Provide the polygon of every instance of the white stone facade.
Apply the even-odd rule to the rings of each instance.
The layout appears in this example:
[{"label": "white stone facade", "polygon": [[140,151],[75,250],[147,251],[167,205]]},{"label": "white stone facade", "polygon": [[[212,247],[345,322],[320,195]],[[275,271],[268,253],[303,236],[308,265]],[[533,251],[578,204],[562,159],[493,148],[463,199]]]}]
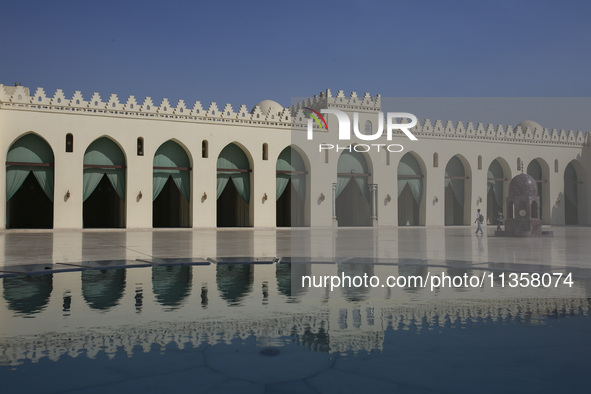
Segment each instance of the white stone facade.
[{"label": "white stone facade", "polygon": [[[277,159],[282,150],[291,145],[300,153],[306,166],[306,198],[303,223],[307,226],[334,226],[333,185],[337,183],[337,163],[341,152],[318,152],[318,142],[338,144],[335,133],[327,133],[316,127],[313,142],[305,139],[307,120],[301,107],[340,109],[349,113],[358,112],[361,126],[368,120],[374,124],[381,109],[380,96],[346,97],[341,90],[335,97],[329,90],[298,106],[280,110],[266,100],[250,111],[243,105],[236,111],[228,104],[221,110],[214,102],[206,109],[198,102],[189,106],[181,100],[173,107],[166,98],[157,107],[149,97],[140,103],[131,95],[124,103],[114,95],[104,101],[96,92],[86,101],[79,91],[69,100],[60,89],[50,96],[41,88],[31,95],[28,88],[0,86],[0,150],[4,162],[10,146],[22,136],[33,133],[44,139],[54,152],[54,170],[53,229],[83,228],[83,161],[86,148],[99,137],[108,137],[120,147],[125,157],[126,184],[125,189],[124,228],[152,228],[153,159],[157,149],[168,140],[174,140],[186,150],[191,164],[190,217],[189,226],[195,228],[216,228],[216,165],[219,154],[231,142],[243,149],[250,163],[250,180],[249,225],[255,227],[276,227],[276,171]],[[503,169],[505,198],[510,179],[518,173],[517,162],[525,168],[536,158],[542,166],[542,213],[544,224],[565,225],[565,170],[570,163],[576,170],[578,224],[591,224],[591,210],[588,187],[591,164],[589,157],[588,134],[528,127],[523,131],[520,127],[456,123],[424,120],[411,130],[419,141],[411,141],[402,134],[396,135],[391,142],[405,146],[403,152],[387,154],[384,150],[364,153],[369,170],[368,183],[375,190],[372,195],[373,225],[388,227],[398,225],[398,195],[397,168],[403,155],[412,151],[421,168],[423,184],[418,225],[445,225],[445,168],[450,159],[456,155],[465,167],[464,215],[461,224],[470,225],[477,208],[487,212],[487,169],[496,158]],[[0,199],[6,202],[6,170],[0,172]],[[73,152],[66,152],[66,134],[73,135]],[[329,130],[336,129],[336,117],[327,115]],[[137,154],[138,137],[143,139],[143,156]],[[6,204],[1,204],[0,217],[6,217]],[[390,143],[383,136],[378,143]],[[352,143],[365,143],[354,137]],[[203,154],[204,140],[208,151]]]}]

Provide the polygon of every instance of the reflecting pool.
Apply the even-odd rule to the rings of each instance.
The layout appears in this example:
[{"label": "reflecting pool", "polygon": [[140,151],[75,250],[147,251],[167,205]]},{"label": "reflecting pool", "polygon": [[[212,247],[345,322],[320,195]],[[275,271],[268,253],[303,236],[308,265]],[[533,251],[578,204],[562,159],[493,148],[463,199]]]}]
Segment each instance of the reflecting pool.
[{"label": "reflecting pool", "polygon": [[432,392],[588,392],[587,372],[591,366],[591,325],[588,275],[580,271],[574,286],[549,292],[539,288],[521,291],[487,287],[479,288],[461,287],[432,291],[419,286],[387,287],[303,288],[297,284],[306,275],[326,275],[426,277],[443,273],[456,276],[493,274],[495,280],[512,270],[505,266],[468,266],[461,261],[398,260],[390,263],[352,259],[338,263],[286,262],[243,264],[236,262],[184,262],[180,259],[169,264],[149,263],[147,267],[123,268],[133,263],[70,265],[79,271],[30,274],[6,274],[0,281],[0,378],[4,392],[237,392],[242,393],[389,392],[427,393]]}]

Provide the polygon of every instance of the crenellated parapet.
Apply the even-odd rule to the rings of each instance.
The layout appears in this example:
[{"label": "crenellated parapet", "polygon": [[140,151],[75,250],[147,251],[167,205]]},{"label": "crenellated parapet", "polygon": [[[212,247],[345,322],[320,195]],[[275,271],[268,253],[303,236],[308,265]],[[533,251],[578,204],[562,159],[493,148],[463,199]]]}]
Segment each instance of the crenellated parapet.
[{"label": "crenellated parapet", "polygon": [[292,115],[298,113],[303,107],[307,107],[319,110],[323,108],[329,108],[340,109],[344,111],[371,112],[377,113],[381,111],[381,95],[377,94],[374,98],[368,93],[364,93],[363,97],[359,97],[356,92],[352,92],[347,98],[343,90],[339,90],[336,96],[333,96],[331,90],[327,88],[327,90],[292,106]]},{"label": "crenellated parapet", "polygon": [[[121,101],[115,93],[104,99],[99,93],[94,93],[87,99],[77,90],[69,100],[60,88],[50,97],[43,88],[39,88],[31,95],[29,88],[21,86],[6,86],[0,84],[0,109],[51,112],[97,116],[128,117],[174,121],[206,123],[222,123],[290,130],[306,130],[308,117],[302,108],[307,107],[315,109],[329,108],[352,112],[363,112],[377,115],[381,109],[381,95],[372,96],[366,92],[362,97],[353,92],[348,96],[341,90],[334,96],[329,89],[319,94],[295,104],[290,108],[284,108],[278,111],[270,108],[265,112],[259,105],[250,110],[243,104],[236,111],[231,104],[219,105],[215,101],[205,108],[199,100],[190,105],[181,99],[174,105],[165,97],[157,106],[149,96],[142,101],[133,96]],[[412,130],[414,134],[423,138],[484,140],[498,142],[572,146],[582,147],[591,143],[588,132],[568,130],[549,129],[539,127],[522,129],[518,126],[457,122],[425,119],[420,121]]]},{"label": "crenellated parapet", "polygon": [[116,94],[111,94],[108,99],[101,97],[99,93],[94,93],[89,99],[85,99],[80,91],[76,91],[70,99],[66,98],[62,90],[58,89],[52,96],[47,95],[43,88],[37,88],[34,94],[30,94],[29,89],[22,86],[11,87],[0,84],[0,108],[20,110],[69,113],[103,116],[132,117],[176,121],[215,122],[235,123],[261,126],[291,128],[291,112],[288,107],[277,113],[270,110],[265,114],[259,106],[250,111],[243,104],[235,111],[230,103],[220,107],[213,101],[208,107],[204,107],[201,102],[197,101],[188,107],[184,100],[180,100],[174,105],[165,97],[159,104],[155,104],[151,98],[147,96],[142,102],[132,95],[125,100],[120,100]]}]

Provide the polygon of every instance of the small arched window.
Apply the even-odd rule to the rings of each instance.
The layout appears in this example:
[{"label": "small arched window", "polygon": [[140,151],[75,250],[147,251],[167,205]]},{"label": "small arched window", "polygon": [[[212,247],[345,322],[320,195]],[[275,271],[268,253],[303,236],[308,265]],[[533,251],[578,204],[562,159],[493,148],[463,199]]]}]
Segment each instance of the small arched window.
[{"label": "small arched window", "polygon": [[138,137],[137,142],[137,156],[143,156],[144,154],[144,140],[142,137]]},{"label": "small arched window", "polygon": [[202,158],[208,158],[208,142],[207,140],[203,140],[202,143]]},{"label": "small arched window", "polygon": [[438,154],[437,152],[433,154],[433,167],[438,167]]},{"label": "small arched window", "polygon": [[263,143],[262,150],[262,159],[264,160],[268,160],[268,145],[267,143]]},{"label": "small arched window", "polygon": [[481,170],[482,168],[482,157],[483,156],[479,155],[477,161],[478,159],[478,170]]},{"label": "small arched window", "polygon": [[517,169],[518,171],[522,170],[522,163],[520,158],[517,158]]},{"label": "small arched window", "polygon": [[69,132],[66,136],[66,152],[73,152],[73,135],[70,133]]},{"label": "small arched window", "polygon": [[555,173],[558,173],[559,172],[559,168],[558,161],[559,160],[555,159],[554,166]]},{"label": "small arched window", "polygon": [[371,135],[373,133],[372,129],[372,125],[371,121],[367,120],[365,123],[365,134],[367,135]]}]

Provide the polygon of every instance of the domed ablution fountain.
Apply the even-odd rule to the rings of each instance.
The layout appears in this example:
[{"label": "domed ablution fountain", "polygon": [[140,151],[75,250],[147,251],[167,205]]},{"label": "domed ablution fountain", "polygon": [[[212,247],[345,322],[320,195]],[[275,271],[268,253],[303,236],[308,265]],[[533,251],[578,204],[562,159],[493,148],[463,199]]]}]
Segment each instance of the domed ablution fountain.
[{"label": "domed ablution fountain", "polygon": [[540,214],[540,200],[536,181],[532,176],[522,173],[513,178],[510,183],[507,200],[507,218],[505,222],[505,231],[499,232],[495,232],[495,236],[512,237],[529,237],[552,236],[552,231],[542,231],[542,222]]}]

